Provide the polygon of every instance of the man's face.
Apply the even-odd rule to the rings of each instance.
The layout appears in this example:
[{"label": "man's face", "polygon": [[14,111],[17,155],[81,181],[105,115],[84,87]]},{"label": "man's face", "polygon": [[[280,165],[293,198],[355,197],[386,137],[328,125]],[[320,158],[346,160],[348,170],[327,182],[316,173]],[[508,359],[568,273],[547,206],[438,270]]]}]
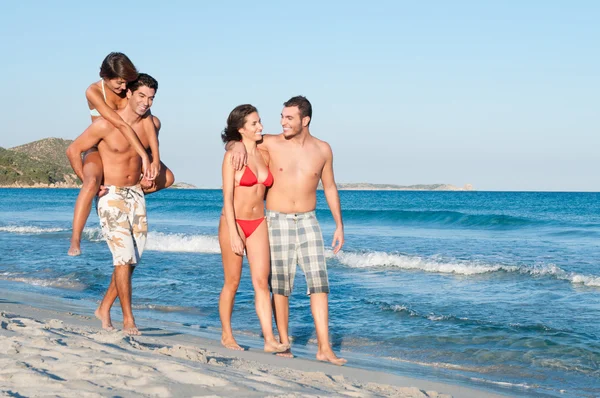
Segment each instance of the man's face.
[{"label": "man's face", "polygon": [[110,79],[108,82],[108,86],[110,90],[117,94],[121,94],[126,88],[127,82],[125,79],[121,78],[116,78],[114,79]]},{"label": "man's face", "polygon": [[295,106],[291,107],[284,107],[281,115],[281,119],[280,123],[283,128],[283,134],[285,138],[291,138],[295,136],[301,132],[303,127],[302,119],[301,117],[299,108]]},{"label": "man's face", "polygon": [[134,92],[128,91],[127,96],[129,101],[129,105],[134,112],[140,116],[143,116],[149,110],[152,105],[154,98],[155,94],[155,90],[150,88],[146,86],[141,86]]}]

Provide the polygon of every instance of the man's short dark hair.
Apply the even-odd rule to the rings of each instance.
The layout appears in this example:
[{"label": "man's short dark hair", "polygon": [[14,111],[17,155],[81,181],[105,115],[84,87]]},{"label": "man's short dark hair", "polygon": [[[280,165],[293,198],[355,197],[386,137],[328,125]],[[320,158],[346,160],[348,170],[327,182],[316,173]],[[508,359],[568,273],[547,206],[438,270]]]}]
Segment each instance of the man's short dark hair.
[{"label": "man's short dark hair", "polygon": [[155,79],[149,75],[144,73],[140,73],[137,78],[137,79],[128,83],[127,88],[129,90],[133,93],[142,86],[145,86],[154,90],[157,91],[158,87],[158,83],[156,79]]},{"label": "man's short dark hair", "polygon": [[312,121],[312,108],[311,104],[306,97],[302,96],[296,96],[291,98],[283,104],[286,107],[298,107],[300,113],[301,119],[307,116],[311,118],[310,119],[308,125],[310,125],[310,121]]}]

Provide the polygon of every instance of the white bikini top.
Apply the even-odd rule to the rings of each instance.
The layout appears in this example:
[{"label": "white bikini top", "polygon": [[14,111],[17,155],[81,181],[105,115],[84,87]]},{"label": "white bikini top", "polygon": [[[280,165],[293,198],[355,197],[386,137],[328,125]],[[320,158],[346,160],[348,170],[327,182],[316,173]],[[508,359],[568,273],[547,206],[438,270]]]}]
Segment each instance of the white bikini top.
[{"label": "white bikini top", "polygon": [[[91,109],[90,111],[90,115],[93,117],[100,117],[101,115],[97,109]],[[106,101],[106,96],[104,83],[104,79],[103,78],[101,83],[102,87],[102,91],[104,99],[105,103]]]}]

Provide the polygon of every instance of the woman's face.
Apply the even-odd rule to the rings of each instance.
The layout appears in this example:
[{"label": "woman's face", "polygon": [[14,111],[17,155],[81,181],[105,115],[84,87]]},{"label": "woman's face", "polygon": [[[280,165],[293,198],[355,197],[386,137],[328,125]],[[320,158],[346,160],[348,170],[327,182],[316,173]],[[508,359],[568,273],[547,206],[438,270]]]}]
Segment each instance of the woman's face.
[{"label": "woman's face", "polygon": [[257,112],[254,112],[246,116],[244,125],[239,131],[242,136],[248,139],[255,141],[260,141],[262,138],[262,134],[263,127],[259,116]]},{"label": "woman's face", "polygon": [[116,94],[120,94],[126,89],[127,81],[124,79],[119,77],[112,79],[108,80],[108,84],[107,85],[111,91],[112,91]]}]

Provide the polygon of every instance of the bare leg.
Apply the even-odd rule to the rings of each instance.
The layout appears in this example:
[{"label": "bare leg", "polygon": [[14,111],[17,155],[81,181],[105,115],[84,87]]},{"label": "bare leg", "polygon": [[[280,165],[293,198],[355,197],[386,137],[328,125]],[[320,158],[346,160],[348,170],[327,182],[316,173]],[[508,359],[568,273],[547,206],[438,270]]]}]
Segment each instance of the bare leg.
[{"label": "bare leg", "polygon": [[102,161],[97,151],[87,154],[84,159],[83,170],[83,185],[76,201],[74,212],[72,233],[68,255],[73,256],[77,256],[81,254],[80,246],[81,236],[91,209],[93,199],[97,193],[103,177],[103,170]]},{"label": "bare leg", "polygon": [[123,332],[130,335],[141,335],[141,333],[136,326],[131,306],[132,289],[131,282],[131,278],[133,271],[133,265],[119,265],[114,268],[115,284],[123,315]]},{"label": "bare leg", "polygon": [[[289,313],[289,297],[284,296],[279,294],[273,294],[273,306],[277,328],[278,330],[280,343],[286,345],[291,346],[288,333]],[[276,355],[289,358],[294,358],[290,347],[289,349]]]},{"label": "bare leg", "polygon": [[270,256],[267,227],[267,222],[262,222],[259,226],[246,241],[246,249],[248,260],[250,265],[252,280],[255,292],[255,302],[256,312],[260,323],[264,338],[264,351],[272,353],[275,352],[283,352],[289,349],[289,345],[277,342],[273,334],[272,317],[272,312],[268,280],[270,272]]},{"label": "bare leg", "polygon": [[[95,312],[95,316],[102,321],[102,327],[103,329],[111,331],[115,329],[113,325],[111,320],[110,311],[115,301],[118,296],[117,290],[115,282],[115,270],[113,270],[111,281],[103,299],[99,306]],[[130,270],[131,276],[136,268],[135,267],[131,266]]]},{"label": "bare leg", "polygon": [[318,351],[316,355],[316,358],[321,361],[326,361],[340,366],[345,364],[347,360],[337,357],[333,351],[329,342],[328,311],[328,295],[325,293],[313,293],[310,298],[312,314],[314,319],[317,336],[318,346]]},{"label": "bare leg", "polygon": [[153,193],[158,191],[170,187],[174,183],[175,179],[174,175],[170,169],[163,163],[161,161],[161,170],[159,174],[154,181],[154,184],[149,188],[144,188],[144,193],[147,194]]},{"label": "bare leg", "polygon": [[243,257],[235,254],[231,249],[228,228],[224,216],[221,216],[219,226],[219,241],[221,250],[224,273],[224,284],[219,299],[219,310],[222,327],[222,333],[221,344],[227,348],[235,350],[244,350],[238,344],[233,336],[231,325],[231,320],[235,297],[241,278]]},{"label": "bare leg", "polygon": [[102,328],[105,330],[111,331],[115,329],[112,323],[110,313],[113,304],[116,299],[117,295],[117,291],[115,283],[115,271],[113,270],[111,281],[102,301],[99,306],[95,311],[95,315],[102,323]]}]

